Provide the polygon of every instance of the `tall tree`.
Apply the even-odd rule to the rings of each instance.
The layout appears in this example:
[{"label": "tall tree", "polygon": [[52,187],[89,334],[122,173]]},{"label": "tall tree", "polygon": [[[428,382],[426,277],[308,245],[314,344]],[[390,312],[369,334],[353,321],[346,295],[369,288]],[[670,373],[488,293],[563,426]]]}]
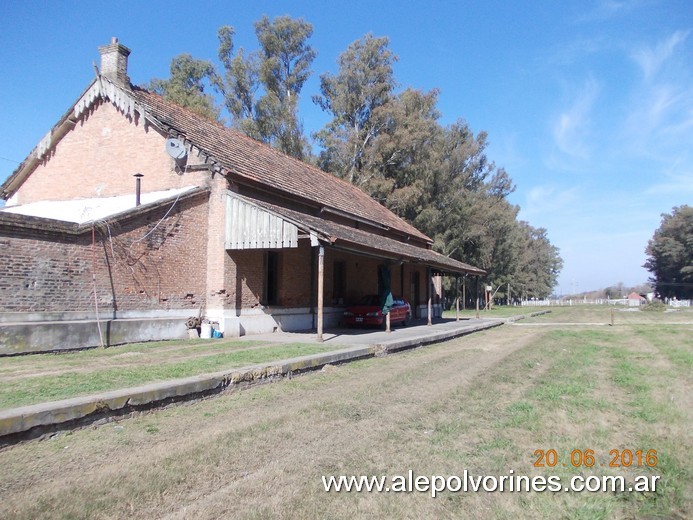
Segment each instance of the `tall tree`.
[{"label": "tall tree", "polygon": [[293,19],[287,16],[278,17],[271,21],[265,16],[255,24],[255,31],[261,49],[248,54],[241,48],[234,56],[233,27],[225,26],[219,29],[219,58],[225,69],[224,80],[217,84],[225,99],[225,105],[233,117],[233,124],[249,135],[272,145],[287,154],[302,159],[308,155],[308,144],[303,134],[303,129],[298,117],[298,103],[300,91],[311,73],[310,67],[317,53],[308,43],[313,31],[312,25],[301,19]]},{"label": "tall tree", "polygon": [[216,70],[213,64],[206,60],[195,59],[190,54],[181,54],[173,59],[170,66],[170,78],[166,80],[162,79],[152,79],[148,86],[149,89],[161,95],[166,99],[182,106],[186,107],[203,116],[212,119],[219,120],[220,110],[211,94],[205,91],[219,82]]},{"label": "tall tree", "polygon": [[314,135],[322,150],[317,163],[324,169],[361,187],[369,182],[374,174],[375,169],[371,163],[372,158],[369,153],[375,139],[388,123],[382,109],[393,99],[395,86],[393,67],[398,58],[388,49],[389,41],[386,37],[378,37],[368,34],[350,45],[338,58],[339,68],[337,75],[326,73],[321,76],[321,95],[312,98],[324,111],[332,114],[332,119],[323,130]]},{"label": "tall tree", "polygon": [[524,239],[523,249],[517,271],[513,278],[512,282],[520,285],[521,295],[528,298],[534,297],[542,299],[549,296],[557,282],[558,275],[562,267],[563,263],[557,247],[551,244],[548,238],[546,228],[535,228],[522,220],[518,225]]},{"label": "tall tree", "polygon": [[247,55],[242,47],[234,56],[233,36],[235,32],[232,26],[221,26],[218,31],[219,44],[218,55],[225,70],[224,81],[220,78],[217,82],[217,88],[223,95],[225,106],[231,115],[234,126],[248,135],[258,140],[262,139],[255,122],[255,113],[256,93],[259,87],[258,75],[259,65],[259,56],[257,52]]},{"label": "tall tree", "polygon": [[223,97],[223,105],[231,116],[231,124],[251,137],[269,144],[289,155],[302,159],[310,156],[310,149],[298,113],[299,94],[311,73],[310,68],[316,53],[308,42],[313,32],[312,24],[283,15],[272,20],[265,16],[255,24],[255,31],[260,48],[250,53],[241,48],[234,52],[234,27],[222,26],[218,31],[219,46],[218,56],[224,70],[221,75],[210,61],[194,59],[188,53],[177,56],[171,62],[171,76],[168,80],[153,79],[148,87],[170,100],[208,117],[219,119],[221,110],[206,89],[212,87]]},{"label": "tall tree", "polygon": [[693,299],[693,207],[686,205],[674,207],[671,214],[662,214],[661,226],[656,230],[645,251],[648,257],[643,266],[653,274],[650,280],[654,285],[656,293],[661,297],[676,297],[680,299]]}]

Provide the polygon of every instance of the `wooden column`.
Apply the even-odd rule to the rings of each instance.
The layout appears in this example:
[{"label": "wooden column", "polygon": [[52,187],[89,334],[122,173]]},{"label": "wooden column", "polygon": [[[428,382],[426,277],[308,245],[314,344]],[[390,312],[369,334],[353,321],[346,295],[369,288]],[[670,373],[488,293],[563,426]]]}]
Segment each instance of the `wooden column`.
[{"label": "wooden column", "polygon": [[427,279],[428,295],[428,321],[427,325],[432,326],[432,299],[433,287],[432,272],[429,267],[427,270],[427,275],[428,281]]},{"label": "wooden column", "polygon": [[462,309],[465,310],[466,308],[466,274],[463,278],[462,285]]},{"label": "wooden column", "polygon": [[319,247],[318,260],[318,276],[317,315],[317,339],[319,342],[323,342],[323,311],[324,295],[323,297],[324,289],[324,248],[321,244]]},{"label": "wooden column", "polygon": [[459,296],[459,275],[456,275],[456,296],[455,300],[456,304],[456,321],[459,321],[459,309],[460,311],[459,301],[460,297]]}]

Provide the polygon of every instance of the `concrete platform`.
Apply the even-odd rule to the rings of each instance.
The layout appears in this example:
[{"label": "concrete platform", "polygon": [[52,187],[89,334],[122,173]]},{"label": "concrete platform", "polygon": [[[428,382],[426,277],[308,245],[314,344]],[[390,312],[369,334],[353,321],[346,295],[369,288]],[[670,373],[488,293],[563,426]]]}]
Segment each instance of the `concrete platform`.
[{"label": "concrete platform", "polygon": [[[414,324],[408,327],[395,327],[391,333],[370,329],[338,329],[325,332],[323,344],[334,345],[335,349],[329,352],[217,372],[182,379],[160,382],[85,396],[0,411],[0,446],[35,437],[58,430],[70,429],[99,420],[125,415],[134,411],[149,409],[179,401],[201,398],[210,395],[288,377],[295,373],[318,369],[328,364],[338,364],[375,356],[379,356],[446,340],[494,327],[526,317],[522,315],[504,319],[438,320],[431,326],[424,324]],[[292,333],[280,332],[252,337],[264,341],[286,343],[298,342],[305,343],[317,342],[316,332]]]}]

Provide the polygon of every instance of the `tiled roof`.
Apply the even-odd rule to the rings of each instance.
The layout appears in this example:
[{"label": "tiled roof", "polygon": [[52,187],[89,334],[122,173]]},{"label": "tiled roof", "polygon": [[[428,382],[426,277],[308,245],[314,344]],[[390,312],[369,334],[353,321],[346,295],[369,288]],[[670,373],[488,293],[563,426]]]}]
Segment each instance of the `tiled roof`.
[{"label": "tiled roof", "polygon": [[453,259],[431,250],[373,234],[363,230],[343,225],[329,220],[259,201],[251,201],[256,205],[301,224],[307,228],[317,232],[331,241],[334,246],[366,252],[370,251],[379,256],[385,254],[394,257],[392,258],[422,263],[445,272],[458,273],[468,273],[474,275],[483,275],[486,271]]},{"label": "tiled roof", "polygon": [[317,168],[288,156],[237,131],[205,118],[165,100],[160,96],[134,86],[132,94],[136,101],[146,107],[147,112],[166,127],[172,128],[179,132],[194,145],[212,156],[221,166],[239,177],[300,198],[383,225],[407,235],[430,242],[430,238],[377,202],[357,187]]}]

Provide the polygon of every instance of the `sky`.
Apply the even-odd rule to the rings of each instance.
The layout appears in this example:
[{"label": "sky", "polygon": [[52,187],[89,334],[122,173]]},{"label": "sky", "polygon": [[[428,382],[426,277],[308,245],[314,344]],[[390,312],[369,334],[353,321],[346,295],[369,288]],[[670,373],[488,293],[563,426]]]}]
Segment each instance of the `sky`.
[{"label": "sky", "polygon": [[390,38],[390,48],[398,57],[394,74],[401,88],[438,89],[442,125],[465,119],[473,131],[488,133],[487,156],[510,174],[517,188],[509,200],[520,207],[519,218],[547,230],[550,241],[559,248],[564,264],[555,293],[576,293],[622,283],[630,287],[647,281],[645,246],[661,222],[661,215],[683,204],[693,204],[693,3],[689,0],[473,1],[469,0],[227,1],[64,1],[0,0],[0,120],[0,182],[4,181],[75,101],[94,76],[94,63],[99,64],[98,46],[109,43],[113,35],[132,50],[128,71],[133,84],[143,85],[153,78],[167,78],[171,59],[182,52],[217,63],[217,30],[222,24],[235,27],[235,48],[257,49],[253,24],[264,15],[303,18],[315,27],[310,42],[318,54],[313,64],[313,74],[301,93],[300,116],[307,134],[321,129],[329,117],[310,101],[319,91],[319,74],[337,72],[337,58],[350,44],[368,33]]}]

